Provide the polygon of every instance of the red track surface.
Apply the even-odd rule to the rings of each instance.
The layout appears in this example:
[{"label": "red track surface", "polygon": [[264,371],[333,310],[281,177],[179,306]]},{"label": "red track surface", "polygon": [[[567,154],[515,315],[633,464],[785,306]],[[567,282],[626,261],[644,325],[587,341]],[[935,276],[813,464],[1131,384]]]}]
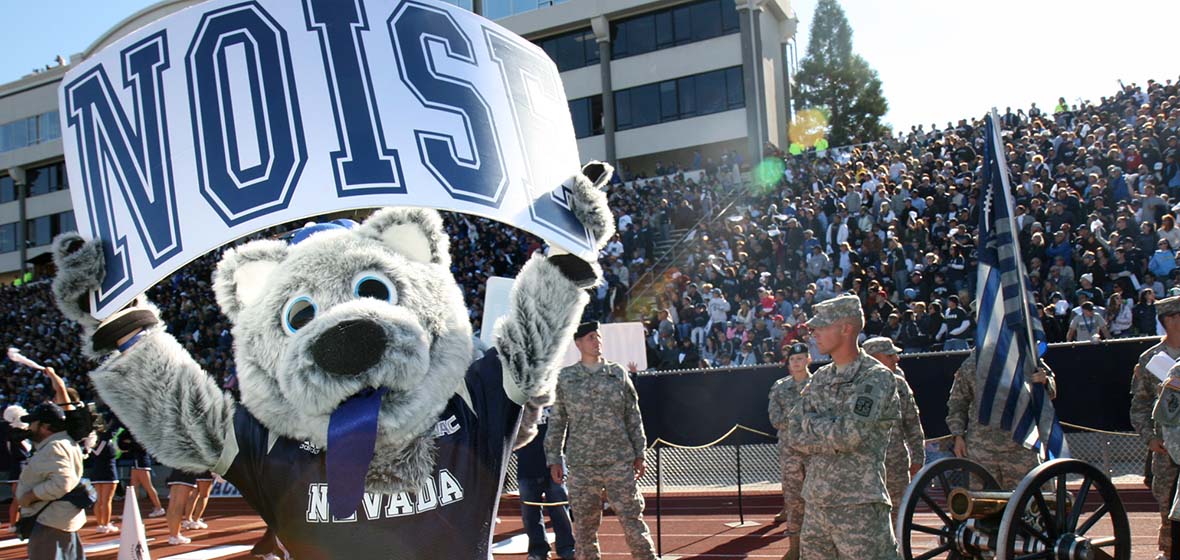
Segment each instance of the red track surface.
[{"label": "red track surface", "polygon": [[[666,494],[660,504],[663,553],[687,559],[780,558],[786,551],[786,542],[782,535],[782,528],[771,524],[773,515],[781,508],[781,497],[768,493],[747,494],[741,502],[746,521],[757,522],[757,526],[732,528],[725,524],[739,521],[739,508],[736,494]],[[219,546],[250,546],[263,535],[263,522],[243,501],[235,499],[211,500],[205,519],[210,526],[208,530],[184,532],[194,540],[190,545],[167,546],[167,531],[163,518],[145,520],[151,555],[156,560]],[[1155,532],[1158,521],[1154,500],[1142,485],[1120,487],[1120,494],[1130,516],[1135,559],[1153,559],[1156,553]],[[629,558],[620,527],[614,517],[608,514],[599,533],[604,557]],[[520,533],[519,504],[514,495],[502,498],[495,542]],[[26,557],[24,543],[11,544],[12,534],[0,535],[0,560],[14,560]],[[96,535],[92,520],[82,532],[84,545],[117,542],[118,535]],[[657,529],[656,502],[654,495],[648,495],[646,517],[655,539]],[[117,546],[108,550],[86,553],[89,559],[114,560],[117,556]],[[244,552],[217,556],[218,560],[251,558],[248,547]],[[523,559],[523,555],[498,556],[498,558]],[[114,509],[121,512],[122,504],[117,501]]]}]

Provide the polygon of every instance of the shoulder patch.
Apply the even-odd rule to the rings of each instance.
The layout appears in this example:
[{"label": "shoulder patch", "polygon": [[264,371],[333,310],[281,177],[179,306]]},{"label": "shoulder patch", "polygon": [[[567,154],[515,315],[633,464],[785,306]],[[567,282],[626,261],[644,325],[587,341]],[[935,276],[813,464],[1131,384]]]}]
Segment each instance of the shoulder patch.
[{"label": "shoulder patch", "polygon": [[1156,415],[1155,421],[1164,426],[1180,426],[1180,392],[1172,390],[1165,390],[1158,400]]},{"label": "shoulder patch", "polygon": [[870,397],[864,396],[858,396],[853,409],[854,413],[865,418],[870,418],[876,401]]},{"label": "shoulder patch", "polygon": [[863,382],[856,390],[851,400],[852,410],[853,414],[861,419],[870,420],[876,419],[880,415],[883,392],[879,387],[871,382]]}]

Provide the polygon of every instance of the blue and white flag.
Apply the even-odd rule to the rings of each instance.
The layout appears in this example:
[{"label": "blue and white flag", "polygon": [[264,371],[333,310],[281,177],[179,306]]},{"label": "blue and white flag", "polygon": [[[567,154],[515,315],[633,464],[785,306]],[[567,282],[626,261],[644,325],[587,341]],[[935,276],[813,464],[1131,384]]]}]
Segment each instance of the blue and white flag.
[{"label": "blue and white flag", "polygon": [[979,226],[978,259],[979,263],[976,308],[978,312],[976,363],[976,386],[980,388],[978,408],[980,424],[996,426],[1010,432],[1014,441],[1026,447],[1043,449],[1049,459],[1068,456],[1068,448],[1054,409],[1043,384],[1031,383],[1027,377],[1036,369],[1045,337],[1021,254],[1014,218],[1014,205],[1009,184],[1004,145],[1001,140],[999,120],[993,109],[987,120],[982,202]]}]

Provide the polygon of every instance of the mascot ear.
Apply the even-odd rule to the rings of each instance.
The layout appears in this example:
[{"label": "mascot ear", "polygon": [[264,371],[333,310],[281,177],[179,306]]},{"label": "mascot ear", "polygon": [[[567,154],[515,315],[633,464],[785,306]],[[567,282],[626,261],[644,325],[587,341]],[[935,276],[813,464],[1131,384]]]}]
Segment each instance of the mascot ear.
[{"label": "mascot ear", "polygon": [[259,300],[273,271],[286,257],[290,248],[286,242],[275,240],[260,240],[227,250],[219,263],[214,274],[214,290],[219,306],[231,322],[236,322],[240,311]]},{"label": "mascot ear", "polygon": [[450,268],[449,240],[444,229],[442,219],[438,212],[432,209],[391,207],[381,209],[375,212],[360,226],[359,234],[377,240],[391,250],[415,262],[438,264],[446,268]]}]

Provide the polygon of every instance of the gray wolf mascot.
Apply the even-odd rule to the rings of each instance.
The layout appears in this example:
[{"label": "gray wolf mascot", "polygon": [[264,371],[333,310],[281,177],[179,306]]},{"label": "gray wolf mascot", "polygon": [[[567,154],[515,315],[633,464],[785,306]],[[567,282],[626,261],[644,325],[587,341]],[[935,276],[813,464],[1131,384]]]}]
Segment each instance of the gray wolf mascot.
[{"label": "gray wolf mascot", "polygon": [[[65,315],[83,325],[88,349],[105,360],[90,376],[102,398],[150,452],[168,466],[194,472],[215,471],[237,487],[296,558],[487,559],[503,471],[523,405],[550,394],[556,373],[555,361],[574,331],[588,297],[584,290],[602,277],[597,265],[568,254],[535,255],[521,268],[510,296],[510,312],[496,324],[494,346],[475,359],[467,309],[450,268],[449,243],[436,210],[385,207],[355,227],[326,224],[304,228],[291,241],[257,240],[226,251],[213,276],[219,308],[232,321],[241,403],[224,393],[158,320],[157,310],[142,298],[99,324],[88,312],[88,294],[100,285],[104,270],[100,244],[66,233],[55,240],[55,296]],[[592,163],[568,180],[574,213],[602,248],[615,231],[603,191],[612,171],[606,164]]]}]

